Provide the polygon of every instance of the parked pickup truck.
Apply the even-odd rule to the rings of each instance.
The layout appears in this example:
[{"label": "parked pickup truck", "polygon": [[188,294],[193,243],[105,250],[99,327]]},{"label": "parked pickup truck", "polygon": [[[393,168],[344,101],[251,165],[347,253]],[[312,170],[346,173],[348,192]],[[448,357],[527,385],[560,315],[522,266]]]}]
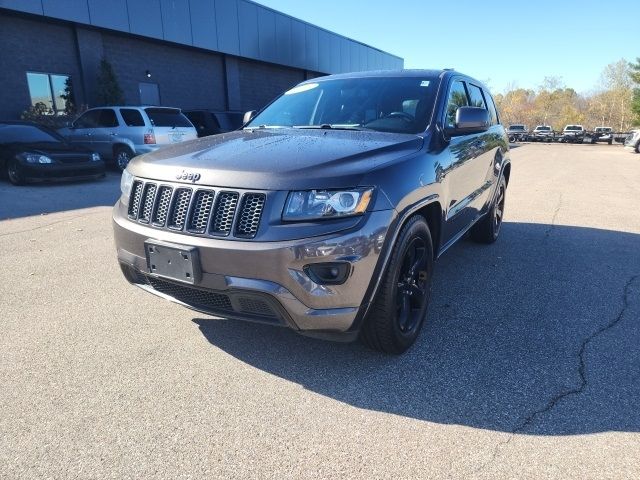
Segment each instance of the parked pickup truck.
[{"label": "parked pickup truck", "polygon": [[[288,327],[305,335],[334,340],[361,340],[373,349],[400,354],[413,344],[427,318],[434,261],[467,233],[480,243],[494,243],[500,233],[511,169],[508,140],[488,89],[479,81],[451,70],[403,70],[334,75],[305,81],[282,95],[256,115],[248,111],[243,129],[175,145],[133,158],[122,175],[121,196],[112,210],[117,257],[125,278],[145,291],[207,314]],[[499,254],[500,247],[485,251],[482,256]]]},{"label": "parked pickup truck", "polygon": [[560,137],[560,141],[566,143],[583,143],[586,133],[586,131],[582,125],[566,125],[562,132],[562,136]]},{"label": "parked pickup truck", "polygon": [[513,143],[519,141],[526,141],[529,135],[529,132],[525,124],[513,124],[508,126],[507,130],[507,134],[509,138],[509,141]]},{"label": "parked pickup truck", "polygon": [[612,146],[614,136],[613,131],[611,127],[596,127],[593,132],[589,132],[585,138],[586,141],[587,137],[592,145],[598,142],[605,142]]},{"label": "parked pickup truck", "polygon": [[554,141],[555,136],[555,132],[553,131],[552,127],[544,125],[536,126],[529,136],[529,140],[536,142],[550,142]]}]

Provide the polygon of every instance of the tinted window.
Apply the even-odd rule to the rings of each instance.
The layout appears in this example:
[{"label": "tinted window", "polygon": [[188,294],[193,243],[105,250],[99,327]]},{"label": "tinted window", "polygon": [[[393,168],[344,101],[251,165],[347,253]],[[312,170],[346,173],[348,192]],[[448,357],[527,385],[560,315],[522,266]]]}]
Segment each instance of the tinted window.
[{"label": "tinted window", "polygon": [[424,131],[429,120],[433,105],[433,79],[414,77],[393,77],[371,78],[356,78],[336,79],[298,85],[280,97],[248,124],[249,128],[264,125],[272,127],[318,127],[324,125],[329,125],[335,128],[356,128],[361,127],[383,132],[416,133]]},{"label": "tinted window", "polygon": [[99,121],[97,126],[104,128],[117,127],[118,123],[116,115],[114,109],[102,109],[100,113]]},{"label": "tinted window", "polygon": [[455,81],[451,86],[447,103],[446,118],[445,122],[448,127],[455,127],[456,113],[459,107],[465,106],[469,106],[467,95],[463,82],[459,81]]},{"label": "tinted window", "polygon": [[138,127],[145,126],[144,120],[141,114],[138,110],[132,109],[120,109],[120,113],[126,126],[133,127]]},{"label": "tinted window", "polygon": [[48,132],[37,127],[29,125],[6,125],[0,124],[0,143],[39,143],[43,142],[52,143],[60,143],[62,139],[52,132]]},{"label": "tinted window", "polygon": [[82,115],[73,123],[76,128],[96,128],[99,122],[100,114],[100,110],[92,110],[86,112]]},{"label": "tinted window", "polygon": [[[488,105],[488,109],[492,125],[495,125],[499,124],[499,120],[496,107],[490,94],[484,91],[484,96]],[[524,130],[524,125],[516,125],[515,128],[519,130]]]},{"label": "tinted window", "polygon": [[163,108],[146,108],[145,110],[152,124],[157,127],[189,127],[193,128],[193,126],[185,116],[177,109]]},{"label": "tinted window", "polygon": [[470,106],[482,108],[486,109],[487,108],[480,88],[472,84],[467,84],[470,98]]}]

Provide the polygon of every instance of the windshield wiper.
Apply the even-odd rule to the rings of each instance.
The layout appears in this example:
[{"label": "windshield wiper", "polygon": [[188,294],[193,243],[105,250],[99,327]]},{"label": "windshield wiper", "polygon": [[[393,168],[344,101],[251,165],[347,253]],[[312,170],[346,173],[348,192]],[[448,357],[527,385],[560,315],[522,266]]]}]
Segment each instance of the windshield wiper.
[{"label": "windshield wiper", "polygon": [[263,125],[243,127],[245,128],[243,129],[270,129],[287,128],[291,128],[279,125],[271,125],[261,124]]},{"label": "windshield wiper", "polygon": [[318,125],[309,125],[295,126],[292,128],[301,129],[325,129],[346,130],[367,131],[371,131],[371,129],[358,125],[344,124],[322,124]]}]

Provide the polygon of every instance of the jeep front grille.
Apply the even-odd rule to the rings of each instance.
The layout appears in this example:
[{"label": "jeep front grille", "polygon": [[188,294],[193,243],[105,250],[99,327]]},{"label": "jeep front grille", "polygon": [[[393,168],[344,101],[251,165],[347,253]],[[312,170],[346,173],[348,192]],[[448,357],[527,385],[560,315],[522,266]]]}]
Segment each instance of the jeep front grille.
[{"label": "jeep front grille", "polygon": [[244,239],[254,238],[258,232],[266,201],[266,194],[259,192],[242,192],[184,186],[183,184],[175,185],[160,184],[136,179],[133,183],[128,209],[128,215],[132,220],[157,227],[197,235],[204,235],[216,237],[234,237]]}]

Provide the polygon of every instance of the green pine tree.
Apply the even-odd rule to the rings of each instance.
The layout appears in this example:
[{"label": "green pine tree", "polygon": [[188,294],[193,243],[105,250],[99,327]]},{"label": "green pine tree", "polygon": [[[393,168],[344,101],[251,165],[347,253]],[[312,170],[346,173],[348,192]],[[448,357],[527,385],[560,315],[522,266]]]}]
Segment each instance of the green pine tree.
[{"label": "green pine tree", "polygon": [[101,59],[97,83],[97,99],[99,105],[120,105],[124,104],[124,97],[123,92],[119,85],[117,77],[110,63],[104,58]]}]

